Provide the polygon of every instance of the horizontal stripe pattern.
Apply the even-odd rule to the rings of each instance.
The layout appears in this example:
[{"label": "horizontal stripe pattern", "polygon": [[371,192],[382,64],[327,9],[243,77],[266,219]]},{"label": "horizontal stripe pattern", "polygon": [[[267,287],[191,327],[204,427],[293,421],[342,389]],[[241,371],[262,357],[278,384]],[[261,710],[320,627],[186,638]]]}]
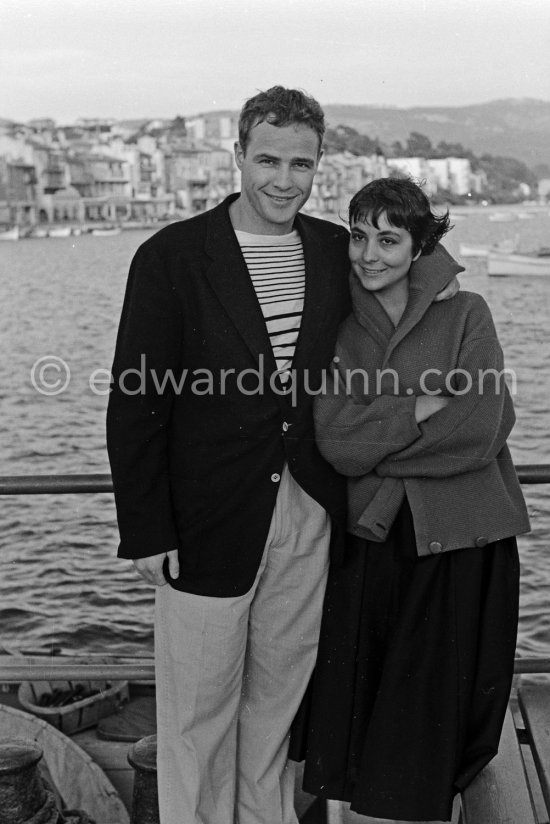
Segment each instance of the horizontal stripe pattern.
[{"label": "horizontal stripe pattern", "polygon": [[285,373],[291,368],[302,318],[305,290],[305,265],[302,243],[297,230],[289,234],[281,236],[254,235],[243,232],[236,232],[241,248],[266,324],[278,371],[284,383],[289,379]]}]

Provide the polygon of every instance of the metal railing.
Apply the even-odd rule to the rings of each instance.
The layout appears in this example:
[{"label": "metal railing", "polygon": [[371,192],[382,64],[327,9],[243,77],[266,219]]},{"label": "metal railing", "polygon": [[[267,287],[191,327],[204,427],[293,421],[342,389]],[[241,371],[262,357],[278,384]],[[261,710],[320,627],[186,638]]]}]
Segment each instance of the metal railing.
[{"label": "metal railing", "polygon": [[0,495],[39,494],[45,494],[100,493],[113,491],[113,484],[110,474],[74,474],[70,475],[38,475],[0,476]]},{"label": "metal railing", "polygon": [[[56,475],[36,475],[0,476],[0,495],[37,494],[60,494],[101,493],[113,491],[113,484],[110,474],[78,474]],[[516,466],[519,479],[522,484],[531,484],[550,483],[550,464],[527,464]]]},{"label": "metal railing", "polygon": [[[91,657],[71,657],[71,664],[63,663],[61,656],[53,656],[47,659],[48,663],[23,662],[14,655],[13,662],[0,664],[0,682],[19,682],[25,680],[104,680],[153,681],[155,676],[153,663],[135,663],[100,664]],[[114,491],[110,474],[75,474],[68,475],[0,476],[0,495],[57,494],[102,493]],[[550,483],[550,464],[534,464],[516,466],[519,479],[522,484],[533,484]],[[515,672],[519,674],[550,673],[550,657],[528,658],[515,658]],[[128,658],[133,656],[120,656]]]}]

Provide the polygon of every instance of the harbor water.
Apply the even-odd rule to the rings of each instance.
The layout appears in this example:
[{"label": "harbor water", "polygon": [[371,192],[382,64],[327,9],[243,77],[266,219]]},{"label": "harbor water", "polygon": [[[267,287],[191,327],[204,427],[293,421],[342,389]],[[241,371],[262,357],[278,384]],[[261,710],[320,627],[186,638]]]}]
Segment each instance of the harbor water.
[{"label": "harbor water", "polygon": [[[106,379],[111,362],[129,262],[136,247],[152,233],[135,230],[108,237],[83,236],[26,240],[0,243],[0,450],[2,475],[105,473],[109,471],[105,442]],[[27,650],[61,649],[73,653],[151,654],[153,591],[135,573],[130,562],[116,559],[117,533],[113,497],[107,494],[7,496],[0,499],[0,645]],[[513,389],[518,421],[509,443],[516,463],[550,463],[550,348],[549,344],[550,278],[488,278],[484,259],[463,259],[468,271],[461,277],[462,288],[482,293],[492,309],[509,368],[513,373]],[[522,565],[521,616],[518,651],[522,655],[550,655],[550,510],[549,485],[524,487],[534,530],[519,540]],[[458,258],[460,243],[487,244],[518,235],[520,250],[550,245],[550,216],[548,210],[536,210],[531,218],[506,223],[490,222],[489,213],[472,211],[456,218],[455,227],[444,244]]]}]

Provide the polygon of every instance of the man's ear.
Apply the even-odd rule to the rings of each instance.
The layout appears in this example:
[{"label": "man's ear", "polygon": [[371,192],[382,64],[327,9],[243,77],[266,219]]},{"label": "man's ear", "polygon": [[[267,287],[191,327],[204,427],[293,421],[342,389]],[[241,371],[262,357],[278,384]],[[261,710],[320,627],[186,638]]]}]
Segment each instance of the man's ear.
[{"label": "man's ear", "polygon": [[241,146],[240,142],[236,141],[234,144],[234,151],[235,161],[237,166],[241,171],[245,153]]}]

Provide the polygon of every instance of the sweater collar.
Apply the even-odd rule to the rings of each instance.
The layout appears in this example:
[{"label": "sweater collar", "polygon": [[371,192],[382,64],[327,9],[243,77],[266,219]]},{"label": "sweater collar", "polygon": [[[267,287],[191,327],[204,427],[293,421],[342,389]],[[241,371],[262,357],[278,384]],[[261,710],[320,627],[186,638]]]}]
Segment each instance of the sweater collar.
[{"label": "sweater collar", "polygon": [[392,322],[374,294],[364,289],[356,275],[352,272],[350,276],[350,287],[354,314],[357,320],[386,349],[385,363],[396,346],[414,328],[424,315],[436,296],[455,276],[465,270],[452,257],[440,243],[430,255],[421,256],[412,264],[409,276],[409,295],[407,305],[397,327],[394,327]]}]

